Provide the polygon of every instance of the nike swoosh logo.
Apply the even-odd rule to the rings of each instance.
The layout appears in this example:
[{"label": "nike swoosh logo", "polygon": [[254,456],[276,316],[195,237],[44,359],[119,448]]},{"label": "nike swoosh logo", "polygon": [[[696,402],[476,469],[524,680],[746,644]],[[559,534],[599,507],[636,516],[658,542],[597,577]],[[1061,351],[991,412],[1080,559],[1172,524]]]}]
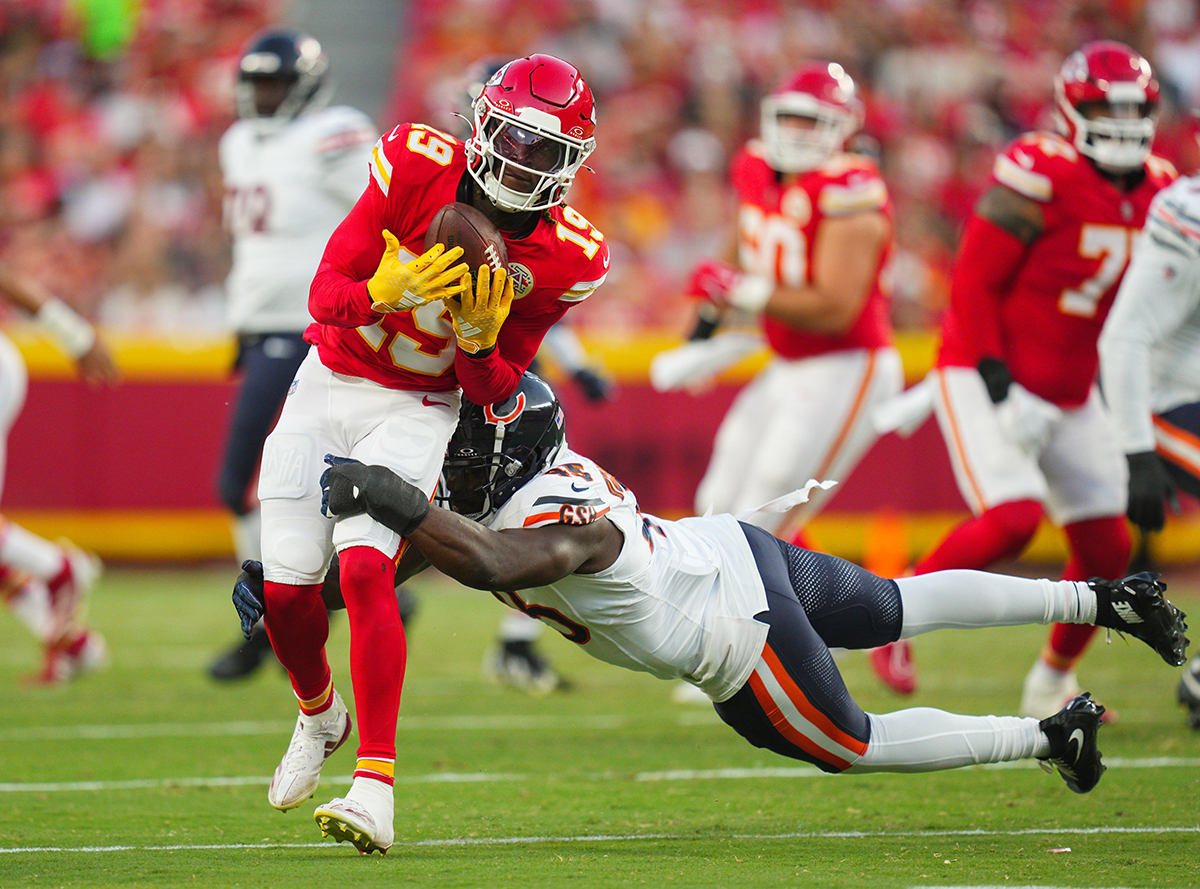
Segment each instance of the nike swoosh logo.
[{"label": "nike swoosh logo", "polygon": [[1070,749],[1072,744],[1076,744],[1077,748],[1072,758],[1072,762],[1077,762],[1081,754],[1084,741],[1084,733],[1081,729],[1077,728],[1069,735],[1067,745],[1068,755],[1070,755]]},{"label": "nike swoosh logo", "polygon": [[432,399],[428,396],[424,396],[421,403],[425,406],[437,406],[450,407],[450,404]]},{"label": "nike swoosh logo", "polygon": [[577,492],[584,492],[588,490],[590,486],[584,485],[583,487],[579,487],[574,483],[572,483],[571,486],[572,491]]}]

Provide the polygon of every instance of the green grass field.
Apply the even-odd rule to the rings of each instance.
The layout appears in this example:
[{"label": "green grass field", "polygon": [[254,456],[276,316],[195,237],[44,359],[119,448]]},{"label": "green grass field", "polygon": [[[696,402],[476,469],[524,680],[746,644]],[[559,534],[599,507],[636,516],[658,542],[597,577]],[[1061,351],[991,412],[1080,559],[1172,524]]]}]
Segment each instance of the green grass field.
[{"label": "green grass field", "polygon": [[[1029,763],[926,775],[839,777],[752,748],[719,722],[711,709],[672,703],[672,685],[596,662],[550,632],[541,645],[574,689],[536,700],[483,681],[479,666],[503,611],[492,599],[435,576],[415,581],[421,605],[410,634],[410,656],[398,739],[396,843],[386,858],[360,856],[351,846],[322,840],[310,814],[317,803],[346,791],[353,762],[353,742],[330,758],[317,799],[283,815],[266,804],[266,786],[295,722],[295,703],[285,678],[275,664],[241,684],[217,685],[204,672],[207,664],[238,632],[229,593],[235,573],[223,567],[162,570],[110,568],[93,600],[91,616],[112,647],[112,666],[65,687],[25,688],[20,681],[36,664],[38,650],[13,619],[0,621],[0,698],[6,718],[0,728],[0,886],[430,887],[1007,886],[1100,887],[1200,886],[1200,734],[1188,729],[1173,694],[1179,674],[1139,643],[1098,637],[1080,670],[1085,686],[1121,716],[1099,736],[1109,770],[1094,793],[1080,797]],[[916,640],[921,689],[904,701],[879,686],[861,653],[847,653],[840,662],[850,687],[867,710],[886,711],[912,704],[975,713],[1013,713],[1021,680],[1046,635],[1042,627],[931,634]],[[345,617],[333,627],[329,654],[343,695],[350,698]],[[1173,576],[1170,595],[1187,610],[1200,615],[1200,579],[1194,574]]]}]

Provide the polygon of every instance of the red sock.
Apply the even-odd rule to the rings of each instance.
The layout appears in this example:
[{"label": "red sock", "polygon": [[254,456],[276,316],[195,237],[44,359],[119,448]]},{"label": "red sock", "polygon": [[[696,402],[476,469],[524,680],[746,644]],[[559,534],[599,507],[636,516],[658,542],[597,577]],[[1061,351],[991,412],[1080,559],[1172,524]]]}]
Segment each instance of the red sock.
[{"label": "red sock", "polygon": [[949,569],[967,569],[982,570],[1001,559],[1015,557],[1022,552],[1036,533],[1042,514],[1042,507],[1037,501],[1023,500],[997,505],[955,527],[934,550],[917,563],[913,572],[918,575]]},{"label": "red sock", "polygon": [[356,546],[339,553],[341,590],[346,603],[350,632],[350,661],[360,742],[358,756],[360,760],[392,761],[395,757],[395,741],[400,700],[406,663],[406,642],[394,588],[395,565],[392,559],[372,547]]},{"label": "red sock", "polygon": [[330,685],[331,675],[324,647],[328,637],[328,616],[320,594],[321,585],[295,585],[266,581],[264,585],[264,599],[266,607],[264,626],[276,655],[289,674],[294,691],[300,700],[314,700],[325,694]]},{"label": "red sock", "polygon": [[[1061,579],[1081,581],[1094,577],[1116,579],[1124,575],[1130,555],[1131,540],[1128,528],[1123,517],[1104,517],[1069,524],[1064,528],[1072,553]],[[1072,669],[1086,650],[1097,629],[1092,625],[1069,624],[1054,624],[1051,629],[1042,657],[1047,664],[1064,671]]]}]

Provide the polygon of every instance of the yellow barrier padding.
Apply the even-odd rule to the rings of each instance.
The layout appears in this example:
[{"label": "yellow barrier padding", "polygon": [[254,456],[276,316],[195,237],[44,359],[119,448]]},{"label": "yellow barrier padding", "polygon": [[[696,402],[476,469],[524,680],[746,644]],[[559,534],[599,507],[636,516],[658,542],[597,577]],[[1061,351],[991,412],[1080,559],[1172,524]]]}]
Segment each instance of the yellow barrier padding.
[{"label": "yellow barrier padding", "polygon": [[[214,380],[223,381],[229,378],[236,348],[233,336],[176,334],[156,336],[123,332],[101,331],[124,379],[139,381],[187,380],[192,381]],[[656,354],[682,344],[678,336],[663,331],[643,331],[638,333],[606,336],[588,333],[581,337],[585,349],[619,382],[627,384],[648,383],[650,362]],[[37,327],[15,327],[8,331],[25,358],[31,377],[46,379],[69,379],[75,376],[74,365],[53,343],[42,336]],[[897,336],[897,345],[903,360],[907,379],[911,383],[922,378],[932,363],[936,348],[936,335],[931,333],[905,333]],[[764,366],[768,357],[765,351],[748,357],[719,376],[717,382],[739,384],[748,380]]]},{"label": "yellow barrier padding", "polygon": [[108,510],[79,511],[63,510],[14,510],[5,512],[6,517],[35,533],[53,540],[63,537],[107,560],[152,561],[186,561],[222,558],[234,559],[230,517],[222,509],[206,510],[164,510],[160,511]]}]

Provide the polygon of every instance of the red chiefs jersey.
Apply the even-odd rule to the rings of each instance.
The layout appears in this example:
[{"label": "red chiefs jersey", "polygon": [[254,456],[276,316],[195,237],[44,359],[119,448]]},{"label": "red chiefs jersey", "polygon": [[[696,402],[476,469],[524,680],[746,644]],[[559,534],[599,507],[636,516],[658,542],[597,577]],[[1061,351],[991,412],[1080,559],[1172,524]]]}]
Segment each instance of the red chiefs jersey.
[{"label": "red chiefs jersey", "polygon": [[603,235],[573,209],[560,205],[543,212],[533,232],[519,239],[504,234],[515,297],[492,353],[480,359],[458,352],[450,314],[439,300],[410,311],[381,314],[372,311],[366,283],[376,271],[385,246],[381,232],[388,229],[399,241],[402,260],[423,254],[426,231],[439,208],[458,199],[460,184],[467,175],[465,150],[461,140],[421,124],[401,124],[381,138],[372,151],[368,188],[330,238],[310,291],[309,310],[315,320],[305,337],[317,346],[321,361],[333,371],[370,380],[390,388],[423,391],[446,391],[462,385],[469,400],[486,404],[507,398],[532,360],[547,329],[603,282],[609,265],[609,251]]},{"label": "red chiefs jersey", "polygon": [[[732,181],[739,203],[738,264],[745,273],[762,275],[788,287],[811,283],[815,234],[823,219],[876,210],[891,218],[891,206],[887,188],[874,161],[858,155],[837,154],[817,168],[784,180],[767,164],[758,141],[751,141],[736,157],[731,168]],[[827,335],[797,328],[764,314],[762,322],[768,343],[781,357],[797,359],[839,350],[880,347],[891,343],[888,298],[878,276],[890,254],[890,243],[879,258],[874,285],[853,327],[842,335]]]},{"label": "red chiefs jersey", "polygon": [[[1045,230],[1028,245],[1013,269],[998,269],[996,275],[1007,282],[995,298],[952,289],[950,306],[943,327],[938,366],[975,366],[982,355],[980,338],[998,345],[1015,381],[1046,400],[1065,407],[1076,407],[1085,401],[1098,372],[1097,340],[1128,262],[1133,241],[1145,221],[1151,198],[1178,175],[1169,161],[1152,154],[1145,166],[1145,177],[1131,191],[1123,191],[1059,135],[1035,131],[1018,137],[995,161],[991,181],[1042,204]],[[961,253],[956,261],[985,264],[995,257]]]}]

